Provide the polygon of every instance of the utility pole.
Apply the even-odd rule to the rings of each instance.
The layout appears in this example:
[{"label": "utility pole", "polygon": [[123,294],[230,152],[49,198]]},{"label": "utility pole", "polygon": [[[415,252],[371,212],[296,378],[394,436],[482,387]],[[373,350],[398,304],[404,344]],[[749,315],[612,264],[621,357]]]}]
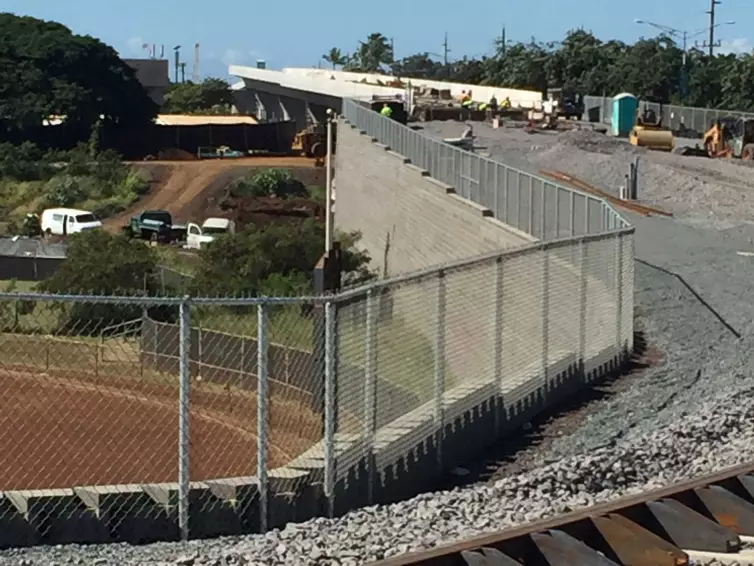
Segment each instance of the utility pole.
[{"label": "utility pole", "polygon": [[200,58],[200,43],[195,43],[194,58],[192,79],[195,84],[198,84],[200,81],[200,74],[199,70]]},{"label": "utility pole", "polygon": [[444,38],[444,43],[442,44],[444,56],[444,60],[443,62],[445,70],[447,74],[448,68],[448,53],[451,51],[448,46],[448,35],[446,31]]},{"label": "utility pole", "polygon": [[710,15],[709,34],[709,41],[707,46],[709,50],[709,55],[710,57],[714,56],[714,48],[720,46],[719,41],[716,45],[714,38],[716,25],[715,22],[715,16],[716,6],[721,4],[721,0],[710,0],[710,9],[707,13]]},{"label": "utility pole", "polygon": [[174,82],[177,84],[179,81],[180,57],[180,51],[181,45],[174,46]]},{"label": "utility pole", "polygon": [[507,46],[506,29],[505,25],[504,24],[502,28],[501,43],[501,51],[502,57],[506,55]]}]

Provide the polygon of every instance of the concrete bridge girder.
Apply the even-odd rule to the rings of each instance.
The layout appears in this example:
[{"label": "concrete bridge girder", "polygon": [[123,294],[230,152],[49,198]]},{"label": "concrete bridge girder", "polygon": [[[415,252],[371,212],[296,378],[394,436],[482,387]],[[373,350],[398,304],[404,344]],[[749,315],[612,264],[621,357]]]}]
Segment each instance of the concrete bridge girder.
[{"label": "concrete bridge girder", "polygon": [[312,118],[318,122],[324,121],[326,116],[326,109],[331,108],[337,112],[341,112],[342,98],[285,87],[272,83],[248,79],[244,79],[245,89],[236,92],[240,111],[253,112],[260,120],[272,121],[279,120],[294,120],[300,130],[305,128]]}]

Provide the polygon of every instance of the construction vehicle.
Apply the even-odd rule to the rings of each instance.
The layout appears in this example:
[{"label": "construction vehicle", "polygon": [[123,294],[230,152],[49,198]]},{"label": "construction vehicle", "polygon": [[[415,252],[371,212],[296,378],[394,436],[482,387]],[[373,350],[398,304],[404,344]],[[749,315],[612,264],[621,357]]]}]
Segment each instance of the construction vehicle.
[{"label": "construction vehicle", "polygon": [[561,117],[568,120],[572,119],[581,120],[585,111],[584,96],[569,89],[557,88],[552,88],[547,90],[547,98],[555,103],[554,106],[557,110],[557,117]]},{"label": "construction vehicle", "polygon": [[707,155],[713,158],[719,158],[724,157],[741,159],[745,161],[754,161],[754,119],[748,118],[730,118],[716,121],[704,136],[704,145]]},{"label": "construction vehicle", "polygon": [[[320,167],[324,166],[327,148],[327,128],[326,124],[315,123],[310,125],[296,134],[292,144],[292,150],[301,154],[307,157],[315,159],[315,166]],[[332,127],[333,147],[335,153],[336,127],[334,123]]]},{"label": "construction vehicle", "polygon": [[672,131],[662,126],[663,116],[663,109],[661,104],[658,113],[645,103],[643,109],[637,110],[637,115],[635,124],[629,135],[629,140],[632,145],[639,147],[645,147],[651,150],[672,152],[674,148],[675,141]]}]

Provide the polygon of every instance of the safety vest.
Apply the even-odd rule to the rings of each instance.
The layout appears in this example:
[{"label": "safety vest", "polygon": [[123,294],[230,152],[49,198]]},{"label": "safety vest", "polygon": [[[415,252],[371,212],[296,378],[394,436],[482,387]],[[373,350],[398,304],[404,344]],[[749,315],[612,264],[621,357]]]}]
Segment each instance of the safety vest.
[{"label": "safety vest", "polygon": [[391,117],[393,111],[391,110],[393,109],[388,106],[384,106],[381,110],[381,115],[387,117]]}]

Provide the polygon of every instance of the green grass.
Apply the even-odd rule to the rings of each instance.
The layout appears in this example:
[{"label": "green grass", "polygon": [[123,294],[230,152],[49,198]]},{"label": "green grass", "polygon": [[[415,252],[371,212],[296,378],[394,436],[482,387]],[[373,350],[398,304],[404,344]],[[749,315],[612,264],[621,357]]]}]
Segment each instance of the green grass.
[{"label": "green grass", "polygon": [[[268,338],[273,343],[298,349],[311,351],[313,346],[314,318],[310,316],[302,316],[298,306],[272,308],[268,315]],[[256,308],[252,307],[245,313],[234,313],[226,307],[205,306],[196,308],[196,313],[192,322],[192,326],[199,326],[204,329],[253,338],[258,337],[258,321]]]},{"label": "green grass", "polygon": [[200,262],[198,254],[195,252],[171,246],[158,246],[154,248],[159,264],[189,276],[195,275]]},{"label": "green grass", "polygon": [[40,213],[43,209],[55,206],[52,195],[59,193],[61,185],[67,185],[75,196],[69,207],[92,211],[101,218],[112,216],[122,211],[140,199],[149,187],[137,170],[125,166],[119,181],[109,182],[103,181],[92,175],[83,175],[69,176],[61,173],[54,175],[49,179],[36,181],[19,181],[7,178],[0,178],[0,212],[9,222],[19,224],[27,213]]}]

